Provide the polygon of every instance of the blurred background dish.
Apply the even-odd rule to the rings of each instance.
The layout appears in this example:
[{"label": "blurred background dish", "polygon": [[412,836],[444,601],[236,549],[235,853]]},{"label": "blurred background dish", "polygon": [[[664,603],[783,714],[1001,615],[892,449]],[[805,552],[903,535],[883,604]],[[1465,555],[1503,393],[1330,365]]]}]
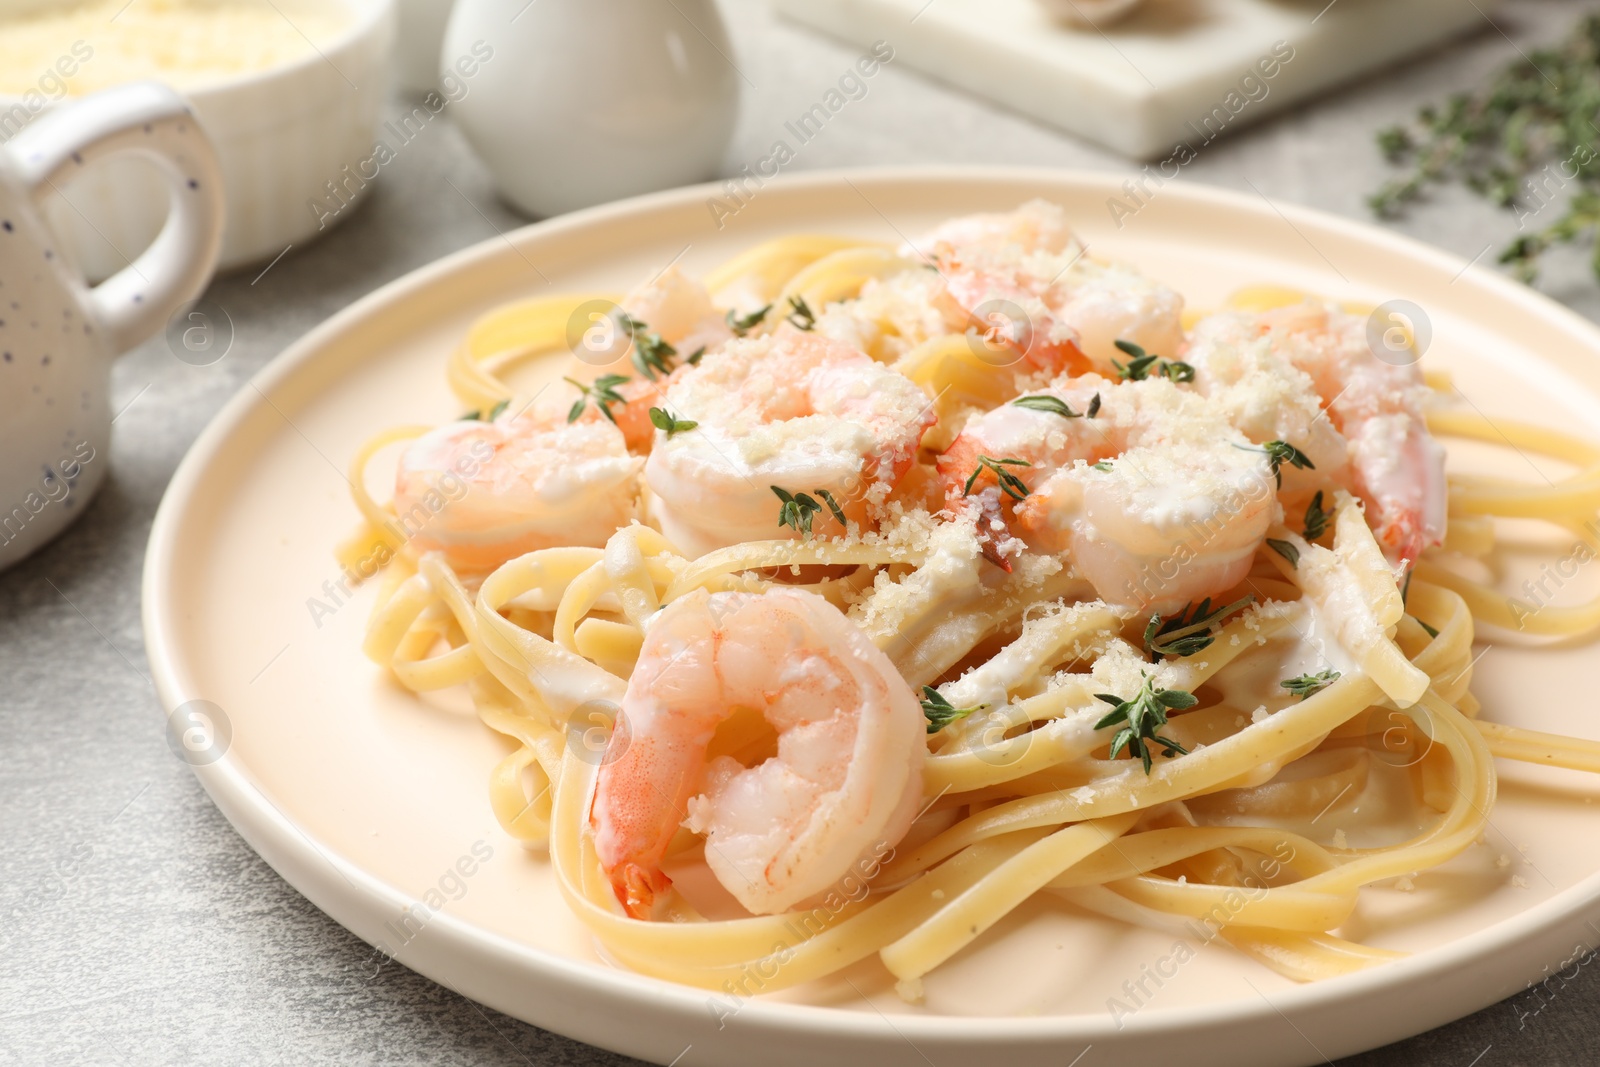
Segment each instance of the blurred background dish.
[{"label": "blurred background dish", "polygon": [[1044,9],[1059,20],[1067,24],[1095,28],[1112,23],[1131,14],[1145,0],[1037,0]]},{"label": "blurred background dish", "polygon": [[458,0],[450,20],[441,57],[441,71],[451,74],[451,57],[469,56],[475,42],[491,42],[496,58],[479,76],[471,96],[454,105],[454,120],[492,173],[500,193],[518,209],[536,216],[552,215],[640,193],[710,179],[718,170],[734,129],[741,74],[715,0]]},{"label": "blurred background dish", "polygon": [[[363,194],[377,170],[369,166],[381,106],[388,94],[394,38],[394,0],[138,0],[92,0],[77,5],[43,5],[13,2],[0,11],[0,133],[9,138],[57,101],[128,81],[154,77],[184,92],[217,149],[227,194],[227,216],[219,267],[224,270],[268,259],[334,225]],[[47,209],[52,224],[91,281],[109,277],[152,240],[163,222],[166,200],[161,178],[142,160],[117,160],[68,182]]]},{"label": "blurred background dish", "polygon": [[397,84],[403,92],[420,95],[438,87],[441,47],[453,0],[397,0],[398,32],[396,47]]},{"label": "blurred background dish", "polygon": [[1367,73],[1397,66],[1397,61],[1482,25],[1495,0],[1147,0],[1131,10],[1118,0],[773,0],[773,6],[787,17],[863,47],[881,38],[892,42],[901,64],[1132,158],[1160,160],[1168,178],[1217,137]]}]

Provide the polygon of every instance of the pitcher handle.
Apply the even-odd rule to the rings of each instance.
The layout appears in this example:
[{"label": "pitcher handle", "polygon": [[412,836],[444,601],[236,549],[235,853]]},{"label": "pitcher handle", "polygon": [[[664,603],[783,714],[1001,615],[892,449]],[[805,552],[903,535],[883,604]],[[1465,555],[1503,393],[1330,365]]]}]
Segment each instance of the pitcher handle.
[{"label": "pitcher handle", "polygon": [[46,114],[15,136],[6,147],[17,172],[39,206],[83,167],[110,156],[139,153],[155,162],[168,183],[170,206],[166,222],[154,241],[130,264],[92,289],[81,277],[76,281],[83,297],[110,338],[113,354],[128,350],[157,333],[177,306],[199,295],[212,275],[222,239],[224,203],[221,175],[212,146],[182,96],[157,82],[138,82],[88,97]]}]

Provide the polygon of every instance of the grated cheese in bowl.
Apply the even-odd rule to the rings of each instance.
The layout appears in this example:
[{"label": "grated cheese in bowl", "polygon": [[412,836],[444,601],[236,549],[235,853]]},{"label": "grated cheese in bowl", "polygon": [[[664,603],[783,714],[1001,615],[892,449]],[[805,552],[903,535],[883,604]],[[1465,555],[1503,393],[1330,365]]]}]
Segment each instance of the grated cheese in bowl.
[{"label": "grated cheese in bowl", "polygon": [[[78,96],[140,79],[158,79],[183,91],[294,62],[314,54],[354,23],[346,5],[310,0],[115,0],[82,0],[74,3],[42,4],[0,21],[0,95],[21,96],[30,92]],[[59,72],[61,88],[40,85],[41,76]]]}]

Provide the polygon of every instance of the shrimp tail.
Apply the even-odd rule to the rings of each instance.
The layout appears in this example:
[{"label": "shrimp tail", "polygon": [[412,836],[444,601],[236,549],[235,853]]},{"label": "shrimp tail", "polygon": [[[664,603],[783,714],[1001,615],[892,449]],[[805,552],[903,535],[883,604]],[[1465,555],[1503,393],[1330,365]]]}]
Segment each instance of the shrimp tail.
[{"label": "shrimp tail", "polygon": [[1435,542],[1427,533],[1412,522],[1402,520],[1388,523],[1379,531],[1378,538],[1391,562],[1407,571],[1414,567],[1424,551]]},{"label": "shrimp tail", "polygon": [[1012,538],[1000,501],[987,493],[979,498],[979,519],[977,525],[977,537],[982,557],[1008,574],[1012,572],[1012,565],[1009,559],[1002,553],[997,529],[1005,530],[1004,539]]},{"label": "shrimp tail", "polygon": [[618,900],[630,917],[637,919],[649,919],[653,912],[656,902],[671,886],[671,879],[663,872],[658,869],[653,870],[641,864],[626,861],[611,872],[611,883]]},{"label": "shrimp tail", "polygon": [[1012,572],[1012,565],[1001,549],[1001,544],[1015,537],[999,494],[989,490],[969,495],[967,479],[976,473],[975,483],[991,482],[994,486],[999,484],[994,475],[978,466],[976,451],[969,439],[959,436],[936,462],[945,486],[947,506],[955,512],[976,504],[977,512],[976,534],[982,556],[1008,574]]}]

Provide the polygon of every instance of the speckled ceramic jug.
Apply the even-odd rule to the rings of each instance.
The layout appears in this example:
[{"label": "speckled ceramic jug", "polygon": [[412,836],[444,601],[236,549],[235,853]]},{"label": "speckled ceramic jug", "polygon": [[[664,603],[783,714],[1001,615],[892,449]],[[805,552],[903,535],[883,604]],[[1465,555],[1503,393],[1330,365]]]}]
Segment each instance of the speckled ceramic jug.
[{"label": "speckled ceramic jug", "polygon": [[[158,332],[177,307],[201,292],[214,267],[221,237],[223,202],[219,173],[212,148],[184,101],[167,87],[140,82],[91,96],[50,113],[0,147],[0,569],[23,558],[80,515],[105,475],[109,460],[110,414],[107,389],[112,358]],[[169,184],[171,208],[163,231],[136,260],[100,285],[90,288],[44,223],[40,205],[77,171],[105,157],[138,154],[155,161]]]}]

